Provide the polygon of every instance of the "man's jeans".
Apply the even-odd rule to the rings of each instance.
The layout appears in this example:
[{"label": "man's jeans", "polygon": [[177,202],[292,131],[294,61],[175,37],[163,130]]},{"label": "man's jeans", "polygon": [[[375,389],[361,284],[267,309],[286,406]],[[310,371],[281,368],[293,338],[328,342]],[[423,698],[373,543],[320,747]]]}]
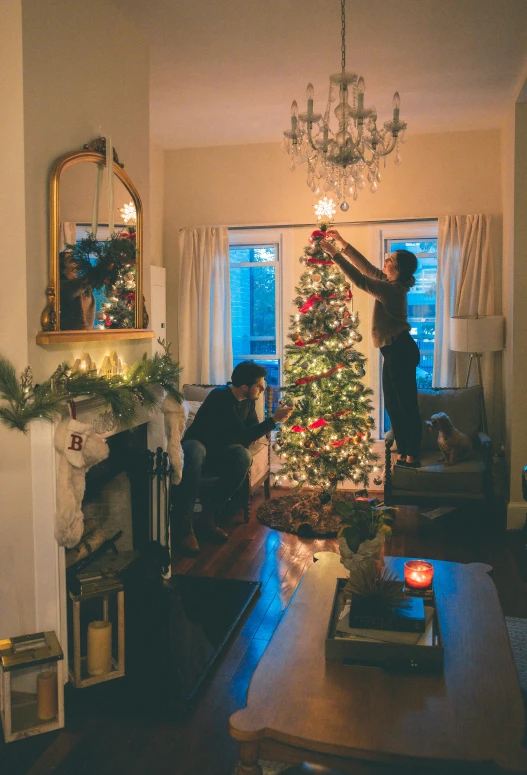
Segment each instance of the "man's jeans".
[{"label": "man's jeans", "polygon": [[219,482],[213,496],[214,510],[215,515],[219,515],[245,480],[252,463],[252,456],[248,449],[241,445],[236,444],[227,446],[209,456],[204,445],[196,440],[187,440],[182,442],[184,461],[182,480],[180,484],[174,488],[174,512],[177,518],[189,518],[192,514],[195,502],[198,496],[199,482],[202,474],[209,476],[219,476]]}]

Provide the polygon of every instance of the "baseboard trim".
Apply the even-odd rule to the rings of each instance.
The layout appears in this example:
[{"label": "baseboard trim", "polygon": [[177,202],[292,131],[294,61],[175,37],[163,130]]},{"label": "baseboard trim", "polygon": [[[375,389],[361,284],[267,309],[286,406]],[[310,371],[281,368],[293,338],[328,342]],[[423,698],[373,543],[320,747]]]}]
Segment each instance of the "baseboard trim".
[{"label": "baseboard trim", "polygon": [[524,527],[526,521],[527,503],[523,502],[509,502],[507,506],[507,530],[518,530]]}]

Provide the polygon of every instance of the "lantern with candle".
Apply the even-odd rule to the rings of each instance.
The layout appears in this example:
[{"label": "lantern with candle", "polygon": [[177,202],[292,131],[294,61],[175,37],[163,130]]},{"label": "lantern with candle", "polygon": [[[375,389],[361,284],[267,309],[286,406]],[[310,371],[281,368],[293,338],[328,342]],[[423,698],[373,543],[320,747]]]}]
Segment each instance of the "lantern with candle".
[{"label": "lantern with candle", "polygon": [[434,569],[432,563],[422,560],[408,560],[404,566],[404,573],[405,587],[409,592],[426,590],[431,589],[434,575]]},{"label": "lantern with candle", "polygon": [[64,727],[64,692],[63,653],[55,633],[49,631],[14,637],[0,641],[0,678],[1,682],[0,697],[2,723],[5,743]]},{"label": "lantern with candle", "polygon": [[[125,672],[124,643],[124,586],[117,578],[99,578],[81,585],[79,590],[69,591],[69,597],[71,605],[71,619],[73,626],[73,648],[70,654],[69,676],[72,683],[78,689],[124,676]],[[85,642],[87,652],[82,652],[82,646]],[[112,637],[115,632],[117,637]]]}]

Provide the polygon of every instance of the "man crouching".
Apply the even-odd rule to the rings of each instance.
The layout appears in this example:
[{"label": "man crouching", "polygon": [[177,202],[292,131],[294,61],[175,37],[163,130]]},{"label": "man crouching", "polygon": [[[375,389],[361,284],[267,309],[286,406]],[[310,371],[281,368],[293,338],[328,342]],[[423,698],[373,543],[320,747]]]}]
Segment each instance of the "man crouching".
[{"label": "man crouching", "polygon": [[182,444],[184,463],[182,478],[174,493],[174,516],[180,524],[175,527],[181,538],[181,549],[188,554],[198,554],[199,547],[193,528],[193,509],[197,498],[201,474],[220,477],[214,497],[215,506],[214,514],[205,518],[204,524],[211,539],[220,542],[227,540],[228,534],[218,524],[229,505],[234,495],[243,483],[249,471],[252,461],[249,445],[275,428],[277,423],[287,420],[294,408],[287,406],[279,406],[272,416],[260,423],[256,411],[256,400],[265,388],[266,369],[250,360],[238,364],[232,372],[231,383],[215,388],[210,392],[197,412],[194,420],[183,437]]}]

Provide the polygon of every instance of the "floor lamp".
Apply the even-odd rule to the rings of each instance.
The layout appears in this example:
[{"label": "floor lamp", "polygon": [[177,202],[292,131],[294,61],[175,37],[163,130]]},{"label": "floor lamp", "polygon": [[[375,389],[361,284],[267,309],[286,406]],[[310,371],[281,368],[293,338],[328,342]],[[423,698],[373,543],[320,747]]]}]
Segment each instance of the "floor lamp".
[{"label": "floor lamp", "polygon": [[450,318],[450,347],[451,351],[470,353],[468,370],[465,387],[468,387],[473,360],[476,360],[479,383],[482,389],[482,421],[484,433],[488,431],[481,365],[481,357],[484,352],[502,351],[504,344],[504,317],[495,315],[481,317],[473,316],[455,316]]}]

